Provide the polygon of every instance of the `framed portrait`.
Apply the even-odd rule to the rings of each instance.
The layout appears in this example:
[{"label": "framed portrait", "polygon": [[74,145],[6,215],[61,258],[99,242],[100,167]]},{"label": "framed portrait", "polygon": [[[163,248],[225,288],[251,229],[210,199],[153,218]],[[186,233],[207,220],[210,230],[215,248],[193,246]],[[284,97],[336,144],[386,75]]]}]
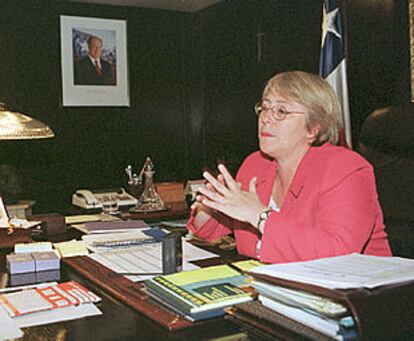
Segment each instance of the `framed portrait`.
[{"label": "framed portrait", "polygon": [[62,106],[129,106],[129,91],[127,57],[126,20],[120,20],[68,16],[60,16],[61,32],[61,58],[62,80]]},{"label": "framed portrait", "polygon": [[10,226],[9,221],[9,217],[7,212],[6,207],[1,196],[0,197],[0,228],[8,227]]}]

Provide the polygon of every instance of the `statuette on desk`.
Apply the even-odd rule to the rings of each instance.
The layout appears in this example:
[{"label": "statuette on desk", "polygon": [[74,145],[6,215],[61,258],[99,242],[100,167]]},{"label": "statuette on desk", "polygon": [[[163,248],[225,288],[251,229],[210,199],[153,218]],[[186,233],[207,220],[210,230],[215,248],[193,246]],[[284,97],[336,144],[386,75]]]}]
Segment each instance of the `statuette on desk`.
[{"label": "statuette on desk", "polygon": [[156,190],[154,182],[154,176],[155,172],[153,163],[148,156],[143,167],[144,185],[144,189],[139,199],[137,207],[131,209],[130,212],[134,213],[145,212],[161,211],[167,209],[167,207],[164,202],[159,195]]}]

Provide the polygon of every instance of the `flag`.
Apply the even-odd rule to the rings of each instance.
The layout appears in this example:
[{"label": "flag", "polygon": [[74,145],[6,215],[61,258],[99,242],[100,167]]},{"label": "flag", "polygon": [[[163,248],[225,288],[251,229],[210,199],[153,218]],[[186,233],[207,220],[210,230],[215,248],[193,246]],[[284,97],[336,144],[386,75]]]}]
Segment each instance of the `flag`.
[{"label": "flag", "polygon": [[346,142],[349,147],[352,147],[351,128],[348,94],[345,48],[345,39],[343,31],[341,13],[339,4],[339,0],[325,0],[323,7],[322,36],[319,73],[323,78],[325,78],[334,89],[338,96],[342,109],[344,130],[342,133],[342,142]]}]

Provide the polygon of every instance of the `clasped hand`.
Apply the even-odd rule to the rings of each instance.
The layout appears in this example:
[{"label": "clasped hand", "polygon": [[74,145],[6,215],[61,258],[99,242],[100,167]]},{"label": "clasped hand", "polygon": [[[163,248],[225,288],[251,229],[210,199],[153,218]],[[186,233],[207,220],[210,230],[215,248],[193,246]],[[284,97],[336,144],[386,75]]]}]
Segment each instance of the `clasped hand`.
[{"label": "clasped hand", "polygon": [[224,165],[219,165],[218,169],[220,173],[217,179],[207,172],[202,173],[207,182],[206,186],[199,189],[200,194],[197,198],[197,202],[193,206],[193,208],[201,204],[210,209],[215,210],[240,221],[249,223],[255,227],[257,226],[258,216],[266,207],[260,200],[256,192],[256,177],[252,178],[249,183],[249,191],[245,191],[241,189],[241,184],[237,183],[228,171]]}]

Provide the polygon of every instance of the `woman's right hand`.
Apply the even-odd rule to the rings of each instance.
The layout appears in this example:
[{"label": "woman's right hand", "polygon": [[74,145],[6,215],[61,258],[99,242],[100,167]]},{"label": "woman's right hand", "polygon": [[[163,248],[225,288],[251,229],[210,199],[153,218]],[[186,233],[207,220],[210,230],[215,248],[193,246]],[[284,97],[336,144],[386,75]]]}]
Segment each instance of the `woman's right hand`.
[{"label": "woman's right hand", "polygon": [[[209,208],[202,204],[202,201],[206,198],[203,194],[198,194],[194,202],[191,206],[191,210],[193,211],[194,219],[194,227],[199,228],[213,216],[213,215],[218,213],[218,212],[210,208]],[[207,189],[211,191],[215,191],[214,187],[209,183],[205,185]],[[220,174],[217,179],[221,182],[224,182],[224,177]]]}]

